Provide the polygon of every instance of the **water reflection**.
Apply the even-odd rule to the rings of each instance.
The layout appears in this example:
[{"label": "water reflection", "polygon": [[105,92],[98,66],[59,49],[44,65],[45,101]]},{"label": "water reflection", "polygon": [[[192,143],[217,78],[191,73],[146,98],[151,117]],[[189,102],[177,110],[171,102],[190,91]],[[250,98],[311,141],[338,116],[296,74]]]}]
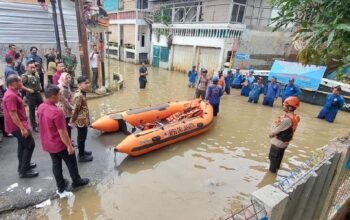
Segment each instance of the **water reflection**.
[{"label": "water reflection", "polygon": [[[219,116],[215,120],[210,130],[203,134],[196,137],[158,150],[140,157],[134,158],[119,154],[117,156],[118,167],[110,172],[108,178],[97,186],[81,190],[76,196],[80,204],[57,202],[53,207],[46,209],[47,215],[56,220],[68,216],[72,219],[162,219],[215,219],[223,215],[226,210],[236,209],[249,200],[249,194],[258,188],[262,187],[274,181],[276,176],[267,172],[269,162],[267,156],[269,149],[269,141],[268,134],[271,124],[279,115],[283,113],[278,101],[275,108],[266,107],[259,104],[248,104],[246,98],[240,96],[238,91],[234,90],[231,95],[222,97]],[[138,66],[112,61],[112,69],[123,74],[125,81],[125,88],[111,96],[88,101],[93,117],[97,118],[109,111],[120,111],[132,108],[158,104],[176,100],[186,100],[192,98],[195,90],[187,87],[187,76],[181,73],[167,71],[150,67],[147,88],[143,90],[138,89]],[[301,108],[297,111],[301,118],[298,129],[291,144],[286,151],[282,166],[282,175],[296,166],[306,159],[318,148],[324,145],[333,137],[345,134],[349,131],[350,122],[348,113],[339,112],[335,123],[331,124],[315,118],[321,107],[302,103]],[[96,141],[107,147],[114,147],[126,136],[122,134],[106,134],[100,135],[96,132]],[[73,218],[68,215],[72,213]]]}]

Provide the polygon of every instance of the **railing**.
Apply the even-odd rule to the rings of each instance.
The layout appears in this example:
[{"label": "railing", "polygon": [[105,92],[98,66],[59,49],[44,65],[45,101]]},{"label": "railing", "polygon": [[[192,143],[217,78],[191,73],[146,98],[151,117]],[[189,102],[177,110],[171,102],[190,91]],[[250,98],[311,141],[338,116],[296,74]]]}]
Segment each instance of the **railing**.
[{"label": "railing", "polygon": [[156,34],[157,33],[167,33],[167,35],[177,36],[188,37],[195,37],[214,38],[236,38],[236,39],[240,37],[242,33],[242,30],[235,30],[228,28],[189,28],[167,27],[163,27],[161,28],[153,28]]},{"label": "railing", "polygon": [[[212,0],[207,1],[199,1],[187,2],[168,4],[161,4],[157,5],[153,8],[155,12],[159,11],[162,15],[161,17],[167,16],[171,22],[175,24],[180,23],[243,23],[251,25],[262,25],[266,26],[270,23],[272,7],[264,7],[252,5],[233,2],[229,3],[218,3]],[[161,21],[154,20],[155,23],[161,23]],[[264,23],[260,22],[264,20]]]},{"label": "railing", "polygon": [[116,13],[110,14],[109,15],[109,19],[114,20],[118,20],[135,19],[144,19],[148,14],[149,16],[150,12],[149,10],[136,9],[138,10],[128,11],[121,11]]}]

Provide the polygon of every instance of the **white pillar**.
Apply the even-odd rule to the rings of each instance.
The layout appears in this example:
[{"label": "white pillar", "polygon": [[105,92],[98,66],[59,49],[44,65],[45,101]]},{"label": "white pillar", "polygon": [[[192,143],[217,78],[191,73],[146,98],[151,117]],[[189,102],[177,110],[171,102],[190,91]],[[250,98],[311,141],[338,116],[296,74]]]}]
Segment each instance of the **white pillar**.
[{"label": "white pillar", "polygon": [[225,53],[224,55],[225,51],[225,42],[224,42],[221,48],[218,62],[218,67],[216,68],[221,69],[222,65],[223,67],[223,61],[224,57]]},{"label": "white pillar", "polygon": [[139,28],[138,24],[135,24],[135,51],[134,62],[136,65],[139,61],[139,56],[138,52],[139,54],[138,48],[139,50],[139,46],[138,31],[138,26]]}]

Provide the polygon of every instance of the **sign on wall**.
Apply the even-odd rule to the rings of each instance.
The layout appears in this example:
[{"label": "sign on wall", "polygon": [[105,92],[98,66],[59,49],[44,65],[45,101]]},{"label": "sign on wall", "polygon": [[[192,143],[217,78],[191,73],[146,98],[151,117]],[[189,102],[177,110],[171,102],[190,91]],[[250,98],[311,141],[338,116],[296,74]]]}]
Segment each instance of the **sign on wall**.
[{"label": "sign on wall", "polygon": [[326,70],[326,66],[306,65],[306,66],[300,63],[293,62],[289,62],[276,60],[273,65],[269,74],[269,81],[272,77],[276,77],[279,82],[286,84],[289,82],[289,79],[294,78],[295,80],[295,84],[302,88],[306,88],[314,90],[318,89],[321,81]]},{"label": "sign on wall", "polygon": [[250,55],[248,54],[240,53],[236,53],[235,58],[235,59],[240,60],[249,60],[250,59]]}]

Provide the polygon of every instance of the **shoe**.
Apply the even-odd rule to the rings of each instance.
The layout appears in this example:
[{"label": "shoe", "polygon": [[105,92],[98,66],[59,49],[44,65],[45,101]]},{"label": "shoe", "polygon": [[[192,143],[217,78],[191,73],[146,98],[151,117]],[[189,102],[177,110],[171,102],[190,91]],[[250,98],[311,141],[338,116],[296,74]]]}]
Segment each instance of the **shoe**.
[{"label": "shoe", "polygon": [[29,168],[29,169],[33,169],[37,167],[37,164],[35,162],[31,162]]},{"label": "shoe", "polygon": [[72,187],[75,188],[87,185],[90,181],[88,178],[82,178],[77,181],[72,183]]},{"label": "shoe", "polygon": [[90,151],[84,151],[84,155],[92,155],[92,152]]},{"label": "shoe", "polygon": [[37,133],[39,133],[39,131],[37,127],[33,127],[33,131]]},{"label": "shoe", "polygon": [[58,193],[63,193],[65,191],[69,184],[69,181],[66,179],[64,179],[64,187],[58,189]]},{"label": "shoe", "polygon": [[14,137],[11,133],[8,133],[3,136],[9,138]]},{"label": "shoe", "polygon": [[[36,168],[37,164],[35,162],[31,162],[28,169],[29,170]],[[20,169],[18,167],[17,171],[19,175],[20,173]]]},{"label": "shoe", "polygon": [[93,156],[89,155],[85,155],[81,157],[79,157],[79,162],[89,162],[93,160]]},{"label": "shoe", "polygon": [[39,173],[33,170],[29,170],[25,172],[21,174],[20,173],[20,178],[33,178],[38,176],[39,174]]}]

